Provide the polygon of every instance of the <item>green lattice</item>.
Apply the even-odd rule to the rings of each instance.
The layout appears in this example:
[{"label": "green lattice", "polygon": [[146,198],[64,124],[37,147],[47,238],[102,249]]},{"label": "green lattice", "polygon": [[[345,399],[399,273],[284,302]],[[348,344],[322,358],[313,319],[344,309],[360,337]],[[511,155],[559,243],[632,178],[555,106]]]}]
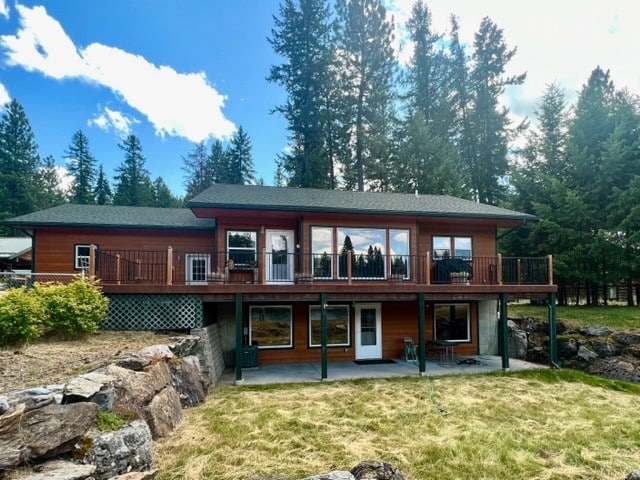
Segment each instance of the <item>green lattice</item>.
[{"label": "green lattice", "polygon": [[202,301],[200,297],[191,295],[109,295],[110,303],[106,318],[102,322],[101,327],[110,330],[173,330],[198,328],[203,325],[203,314]]}]

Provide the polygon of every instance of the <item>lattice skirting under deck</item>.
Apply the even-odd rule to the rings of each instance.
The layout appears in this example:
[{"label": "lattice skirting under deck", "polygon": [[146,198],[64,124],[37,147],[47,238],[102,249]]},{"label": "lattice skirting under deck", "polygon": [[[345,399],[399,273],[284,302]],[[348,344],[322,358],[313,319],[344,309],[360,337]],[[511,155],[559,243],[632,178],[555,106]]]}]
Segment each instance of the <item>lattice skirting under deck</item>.
[{"label": "lattice skirting under deck", "polygon": [[173,330],[199,328],[203,326],[203,309],[201,297],[191,295],[108,295],[110,302],[107,314],[101,325],[102,329],[113,330]]}]

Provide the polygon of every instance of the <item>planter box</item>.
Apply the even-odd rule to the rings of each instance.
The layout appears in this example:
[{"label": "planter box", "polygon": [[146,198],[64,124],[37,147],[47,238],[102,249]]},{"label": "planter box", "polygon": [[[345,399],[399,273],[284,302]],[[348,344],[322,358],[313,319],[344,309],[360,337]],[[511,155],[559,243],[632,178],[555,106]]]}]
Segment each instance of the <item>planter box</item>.
[{"label": "planter box", "polygon": [[453,272],[451,273],[450,274],[450,280],[452,284],[468,284],[469,282],[468,283],[469,274],[466,272]]}]

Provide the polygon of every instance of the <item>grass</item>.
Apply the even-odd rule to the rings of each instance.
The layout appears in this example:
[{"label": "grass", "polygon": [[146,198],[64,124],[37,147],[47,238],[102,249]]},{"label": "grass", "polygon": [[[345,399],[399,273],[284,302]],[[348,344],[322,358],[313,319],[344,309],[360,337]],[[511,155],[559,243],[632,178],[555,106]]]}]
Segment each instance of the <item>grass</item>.
[{"label": "grass", "polygon": [[[557,306],[557,319],[578,326],[606,326],[616,329],[640,329],[640,307],[617,306]],[[527,316],[541,318],[548,318],[547,306],[541,305],[517,304],[509,304],[508,309],[508,315],[514,317]]]},{"label": "grass", "polygon": [[173,436],[157,445],[157,462],[161,472],[159,479],[245,479],[261,477],[301,478],[333,469],[350,469],[364,459],[379,459],[395,464],[408,480],[432,478],[479,479],[597,479],[625,478],[631,471],[640,467],[640,420],[637,415],[640,386],[593,377],[576,371],[539,370],[520,373],[441,377],[435,379],[414,377],[340,382],[216,388],[204,405],[188,411],[184,423]]}]

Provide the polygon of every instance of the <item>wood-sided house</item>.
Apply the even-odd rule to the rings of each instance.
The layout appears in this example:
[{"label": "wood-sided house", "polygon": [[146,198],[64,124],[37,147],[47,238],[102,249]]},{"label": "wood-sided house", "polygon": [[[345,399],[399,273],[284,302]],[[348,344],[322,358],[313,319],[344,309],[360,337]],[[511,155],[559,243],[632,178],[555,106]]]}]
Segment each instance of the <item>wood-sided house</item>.
[{"label": "wood-sided house", "polygon": [[[537,221],[530,215],[448,196],[299,189],[256,186],[214,185],[193,199],[186,209],[83,205],[67,204],[11,219],[5,223],[33,235],[33,268],[35,272],[79,272],[86,269],[101,280],[104,291],[112,299],[105,328],[124,329],[190,329],[217,322],[227,364],[236,364],[236,380],[242,379],[243,347],[258,346],[260,363],[322,362],[324,379],[328,361],[400,358],[407,336],[427,349],[418,349],[420,373],[424,371],[429,341],[450,342],[458,355],[495,354],[506,341],[506,299],[541,296],[549,299],[549,318],[554,321],[556,287],[553,283],[551,256],[536,258],[505,258],[497,250],[498,237],[526,223]],[[508,348],[502,348],[503,366],[508,369]]]}]

